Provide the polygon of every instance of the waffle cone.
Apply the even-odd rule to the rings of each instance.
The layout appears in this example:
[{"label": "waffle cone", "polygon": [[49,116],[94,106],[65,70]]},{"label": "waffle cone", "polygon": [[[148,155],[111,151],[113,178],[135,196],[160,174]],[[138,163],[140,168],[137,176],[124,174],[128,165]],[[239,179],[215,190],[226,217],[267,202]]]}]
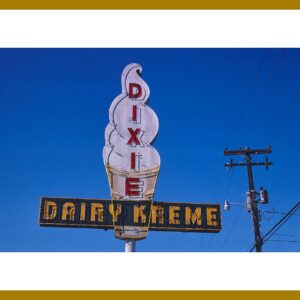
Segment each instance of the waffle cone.
[{"label": "waffle cone", "polygon": [[[159,166],[142,172],[130,172],[122,170],[117,169],[107,165],[106,168],[107,175],[108,177],[112,201],[117,200],[127,200],[138,201],[140,200],[152,202],[153,197],[158,176],[160,167]],[[125,226],[114,226],[115,233],[115,237],[121,239],[141,239],[146,238],[148,231],[148,225],[143,227]],[[125,189],[126,182],[126,178],[139,178],[143,183],[139,197],[127,197]],[[151,216],[148,216],[149,221]]]}]

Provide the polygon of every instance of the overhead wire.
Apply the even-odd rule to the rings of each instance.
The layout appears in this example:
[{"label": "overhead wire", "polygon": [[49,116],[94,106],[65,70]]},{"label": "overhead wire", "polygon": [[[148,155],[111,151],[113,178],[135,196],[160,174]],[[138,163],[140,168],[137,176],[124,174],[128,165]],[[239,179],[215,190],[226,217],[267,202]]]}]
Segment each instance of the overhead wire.
[{"label": "overhead wire", "polygon": [[[287,177],[287,174],[290,169],[290,167],[294,162],[298,156],[297,154],[299,154],[300,150],[300,145],[296,150],[294,154],[290,157],[289,161],[286,163],[284,168],[283,169],[279,174],[275,182],[270,189],[273,192],[278,189],[279,186],[280,188],[280,183],[281,183],[283,179]],[[279,198],[282,199],[294,188],[294,186],[297,184],[298,180],[296,180],[284,194],[284,195]]]},{"label": "overhead wire", "polygon": [[[247,104],[261,74],[262,69],[264,65],[270,49],[266,49],[263,54],[254,77],[250,85],[250,87],[242,104],[234,124],[232,129],[227,140],[225,148],[227,149],[232,138],[237,129],[245,109],[246,105]],[[231,171],[230,176],[230,178],[227,184],[225,195],[225,199],[227,195],[232,181],[233,174]],[[222,155],[223,160],[220,166],[220,173],[224,164],[224,155]]]},{"label": "overhead wire", "polygon": [[247,103],[248,102],[256,84],[260,76],[263,66],[264,65],[269,52],[269,49],[266,49],[259,64],[258,68],[254,77],[251,84],[247,94],[246,95],[242,104],[240,110],[233,127],[229,136],[226,144],[226,148],[227,148],[236,130],[237,129],[242,116]]},{"label": "overhead wire", "polygon": [[[246,241],[249,241],[251,237],[252,240],[252,232],[248,232],[248,234],[246,234],[242,244],[243,244],[243,245],[240,246],[242,247],[241,251],[245,251],[245,250],[243,250],[244,245],[244,241],[246,244]],[[250,249],[252,246],[252,244],[250,248],[250,245],[247,250],[246,250],[246,252],[250,251]]]},{"label": "overhead wire", "polygon": [[221,246],[221,250],[223,250],[227,242],[229,237],[231,236],[233,229],[234,229],[237,222],[240,216],[243,209],[241,206],[240,208],[236,216],[236,217],[232,223],[230,229],[227,234]]},{"label": "overhead wire", "polygon": [[[299,209],[300,205],[300,201],[299,201],[291,208],[289,212],[274,225],[262,238],[262,242],[261,245],[265,244],[285,223],[292,217],[293,213],[297,211]],[[255,249],[255,245],[250,249],[250,253],[251,252]]]},{"label": "overhead wire", "polygon": [[288,237],[296,237],[300,238],[300,235],[288,234],[276,234],[276,233],[273,235],[277,236],[281,236],[285,237],[283,236]]},{"label": "overhead wire", "polygon": [[261,97],[251,118],[247,128],[245,132],[244,138],[242,140],[242,146],[243,146],[253,125],[254,121],[264,102],[266,98],[266,96],[271,86],[276,74],[280,64],[282,60],[285,53],[285,49],[282,49],[282,50],[277,60],[277,63],[275,64],[268,81],[263,93],[262,97]]},{"label": "overhead wire", "polygon": [[[292,96],[292,98],[285,113],[279,123],[279,124],[272,137],[270,144],[271,145],[273,146],[276,142],[285,123],[300,97],[300,92],[299,90],[293,98]],[[272,185],[271,190],[273,193],[279,186],[283,179],[290,169],[290,167],[294,162],[296,158],[297,158],[300,151],[300,145],[296,150],[292,156],[291,154],[289,161],[281,171],[276,179],[275,183]],[[295,182],[285,193],[281,198],[282,199],[294,188]],[[265,213],[273,213],[271,212],[265,211],[267,212]]]},{"label": "overhead wire", "polygon": [[[271,86],[283,57],[285,53],[285,49],[283,49],[280,54],[276,64],[275,64],[270,76],[268,82],[260,100],[258,103],[246,130],[245,133],[244,137],[242,141],[242,146],[244,145],[250,131],[253,125],[254,121],[262,106],[262,105],[266,98],[266,96]],[[290,104],[287,111],[286,112],[278,127],[273,136],[271,145],[275,140],[278,136],[279,133],[290,113],[295,104],[297,99],[295,97],[292,102]]]},{"label": "overhead wire", "polygon": [[[268,49],[265,50],[259,65],[249,89],[239,111],[237,118],[227,140],[225,148],[228,148],[230,142],[239,124],[240,120],[242,116],[247,103],[261,74],[262,68],[266,60],[268,53]],[[218,188],[219,182],[220,177],[224,162],[224,156],[222,153],[222,158],[219,170],[218,169],[216,184],[213,193],[213,200],[214,200],[217,188]]]},{"label": "overhead wire", "polygon": [[[266,49],[263,54],[254,77],[250,85],[250,87],[242,104],[239,112],[233,127],[227,140],[226,147],[224,148],[228,148],[230,142],[239,124],[244,111],[246,106],[255,87],[261,75],[261,73],[267,57],[268,57],[269,49]],[[236,216],[229,231],[224,240],[221,247],[223,250],[223,248],[231,234],[234,228],[236,223],[240,216],[242,210],[240,210],[238,214]],[[233,177],[233,173],[231,171],[230,176],[229,181],[228,181],[225,193],[225,199],[227,197]],[[222,166],[221,165],[220,166],[220,173],[221,171],[221,166],[222,168],[223,167],[224,161],[224,156],[223,154]]]},{"label": "overhead wire", "polygon": [[267,240],[270,242],[280,242],[295,243],[300,243],[300,240]]},{"label": "overhead wire", "polygon": [[291,100],[287,110],[285,113],[278,126],[272,137],[270,145],[273,145],[277,139],[280,132],[289,115],[291,112],[300,96],[300,90],[296,93],[295,97],[291,98],[293,99]]},{"label": "overhead wire", "polygon": [[[269,213],[276,214],[285,215],[288,213],[284,212],[270,211],[264,211],[264,213]],[[294,216],[300,216],[300,214],[294,213],[296,214],[291,214]]]},{"label": "overhead wire", "polygon": [[275,142],[278,137],[279,134],[282,128],[288,117],[294,106],[299,98],[299,95],[296,95],[292,100],[290,103],[288,108],[286,112],[281,120],[277,129],[273,135],[270,145],[274,145]]},{"label": "overhead wire", "polygon": [[288,189],[289,190],[286,190],[284,194],[282,194],[284,195],[280,197],[278,202],[280,202],[293,190],[298,183],[299,181],[298,177],[297,179],[293,181],[293,182]]},{"label": "overhead wire", "polygon": [[[251,118],[247,128],[246,133],[243,139],[242,145],[243,145],[251,129],[256,116],[260,109],[274,78],[276,74],[278,68],[281,62],[285,52],[285,50],[283,49],[273,69],[270,77],[261,99],[259,101],[255,111]],[[255,77],[245,99],[242,104],[240,111],[234,124],[233,128],[230,133],[229,137],[227,141],[226,148],[227,148],[231,139],[235,132],[247,103],[261,72],[262,67],[264,64],[268,52],[266,51],[263,56]],[[279,126],[277,131],[280,131],[283,125],[296,101],[293,101],[290,105],[287,112]],[[230,230],[222,244],[225,244],[231,233],[240,215],[241,209],[239,213],[233,222]],[[221,164],[218,174],[218,177],[216,182],[216,186],[213,194],[213,198],[214,198],[219,182],[220,175],[222,168]],[[232,179],[232,172],[230,178],[227,185],[226,192],[226,196],[227,196]],[[223,165],[224,160],[224,156],[223,155],[222,164]]]},{"label": "overhead wire", "polygon": [[286,177],[287,172],[292,164],[298,156],[297,155],[300,151],[300,145],[299,145],[295,152],[290,157],[290,158],[283,169],[279,174],[276,181],[275,182],[271,187],[270,189],[273,191],[277,189],[278,186],[279,188],[279,184],[282,180],[282,179]]},{"label": "overhead wire", "polygon": [[[299,99],[300,97],[300,91],[298,91],[295,96],[291,100],[287,110],[284,115],[279,124],[276,131],[275,131],[271,140],[271,145],[273,145],[276,141],[280,133],[280,132],[289,116],[295,105]],[[298,155],[300,151],[300,145],[299,145],[293,155],[291,155],[289,160],[288,162],[280,173],[272,187],[271,190],[274,191],[279,187],[281,182],[282,182],[283,178],[286,178],[285,174],[286,175],[290,169],[290,167],[294,162],[299,155]],[[293,189],[296,183],[297,182],[294,182],[281,198],[282,199]]]}]

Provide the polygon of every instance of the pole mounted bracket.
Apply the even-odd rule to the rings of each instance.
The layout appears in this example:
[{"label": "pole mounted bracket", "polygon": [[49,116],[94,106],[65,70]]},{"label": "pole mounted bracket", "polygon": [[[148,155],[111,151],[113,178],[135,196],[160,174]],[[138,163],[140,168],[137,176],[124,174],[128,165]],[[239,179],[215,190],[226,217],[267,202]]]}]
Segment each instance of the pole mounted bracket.
[{"label": "pole mounted bracket", "polygon": [[267,155],[265,161],[266,171],[268,172],[270,164],[271,165],[272,165],[271,161],[270,163]]}]

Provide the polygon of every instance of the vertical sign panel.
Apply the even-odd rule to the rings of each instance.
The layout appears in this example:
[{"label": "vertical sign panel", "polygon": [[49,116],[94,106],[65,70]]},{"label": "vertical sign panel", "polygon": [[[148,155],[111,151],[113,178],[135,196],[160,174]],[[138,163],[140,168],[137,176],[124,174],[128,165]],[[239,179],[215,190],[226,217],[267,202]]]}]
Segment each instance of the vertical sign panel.
[{"label": "vertical sign panel", "polygon": [[[118,200],[147,201],[151,204],[160,167],[160,157],[158,153],[151,145],[155,138],[158,132],[158,119],[155,113],[147,104],[150,93],[149,87],[141,77],[142,67],[134,63],[126,66],[121,76],[122,92],[112,103],[109,110],[109,123],[105,131],[105,145],[103,151],[103,158],[109,181],[111,192],[112,201]],[[147,237],[148,226],[128,226],[122,228],[115,223],[115,237],[122,239],[140,239]]]}]

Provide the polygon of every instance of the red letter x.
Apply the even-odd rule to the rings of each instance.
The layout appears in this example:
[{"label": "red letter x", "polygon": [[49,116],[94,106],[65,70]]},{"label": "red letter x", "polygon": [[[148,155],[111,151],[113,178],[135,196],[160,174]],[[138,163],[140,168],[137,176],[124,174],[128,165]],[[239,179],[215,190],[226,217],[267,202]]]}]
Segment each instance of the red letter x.
[{"label": "red letter x", "polygon": [[139,139],[138,140],[137,136],[140,132],[141,130],[142,129],[138,128],[134,130],[132,128],[128,128],[128,130],[131,136],[127,143],[129,145],[133,144],[134,142],[136,145],[140,145],[141,143]]}]

